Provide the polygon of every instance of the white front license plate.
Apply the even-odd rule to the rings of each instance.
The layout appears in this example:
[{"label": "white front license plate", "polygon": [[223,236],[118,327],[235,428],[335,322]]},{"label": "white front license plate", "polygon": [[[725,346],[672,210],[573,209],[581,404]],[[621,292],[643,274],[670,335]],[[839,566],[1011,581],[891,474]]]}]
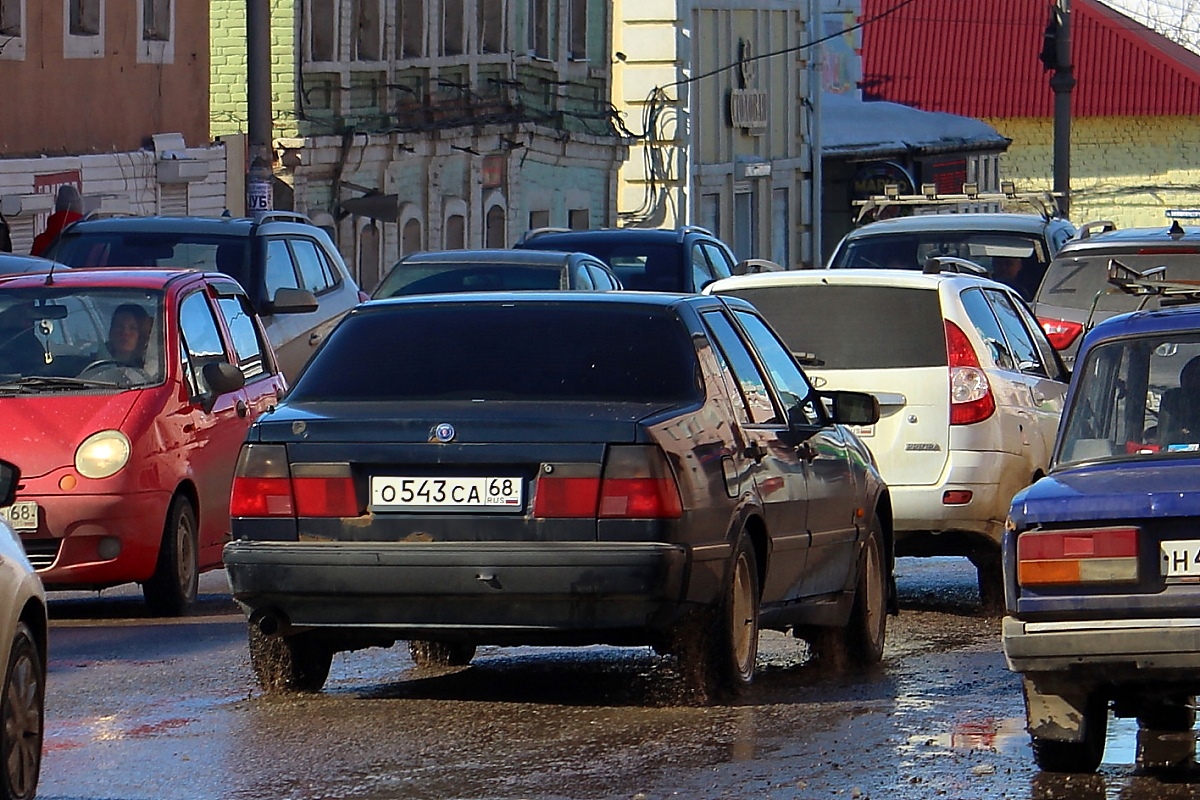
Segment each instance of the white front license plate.
[{"label": "white front license plate", "polygon": [[487,510],[493,512],[520,512],[522,508],[523,480],[513,477],[373,477],[371,481],[371,509],[384,511],[433,510],[454,512]]},{"label": "white front license plate", "polygon": [[1182,540],[1180,541],[1163,541],[1160,545],[1160,553],[1161,573],[1165,578],[1200,577],[1200,540]]},{"label": "white front license plate", "polygon": [[30,501],[21,501],[7,507],[0,508],[0,518],[6,519],[13,528],[19,530],[36,530],[38,526],[38,507],[36,502]]}]

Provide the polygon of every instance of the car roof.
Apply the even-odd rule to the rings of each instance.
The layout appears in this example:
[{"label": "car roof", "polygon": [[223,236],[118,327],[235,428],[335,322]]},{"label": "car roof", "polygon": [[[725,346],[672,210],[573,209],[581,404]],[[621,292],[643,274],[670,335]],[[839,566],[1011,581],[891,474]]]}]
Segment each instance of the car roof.
[{"label": "car roof", "polygon": [[65,287],[118,287],[148,289],[164,288],[174,281],[197,276],[211,280],[233,281],[230,277],[222,273],[183,268],[173,269],[103,267],[99,268],[73,268],[60,272],[56,270],[52,273],[30,273],[10,275],[0,275],[0,289],[15,289],[49,285]]},{"label": "car roof", "polygon": [[157,231],[167,232],[180,231],[199,233],[246,235],[254,223],[254,219],[243,217],[149,216],[121,216],[114,217],[83,219],[72,224],[68,229],[74,233],[84,230],[104,232],[128,230]]},{"label": "car roof", "polygon": [[705,293],[752,288],[763,288],[785,286],[830,285],[882,286],[935,289],[947,283],[958,284],[996,286],[996,282],[984,277],[955,272],[927,273],[917,270],[859,269],[807,269],[742,275],[717,280],[705,287]]},{"label": "car roof", "polygon": [[527,232],[522,239],[522,244],[527,245],[531,242],[552,243],[558,240],[583,243],[609,241],[616,239],[633,240],[667,244],[681,241],[688,236],[702,236],[708,238],[715,238],[712,233],[704,229],[690,227],[676,229],[654,228],[609,228],[570,230],[544,230]]},{"label": "car roof", "polygon": [[574,255],[602,265],[600,260],[588,254],[568,251],[539,250],[478,249],[467,250],[425,251],[408,255],[398,261],[397,266],[408,264],[469,264],[476,265],[492,263],[498,265],[553,266],[560,267],[570,262]]},{"label": "car roof", "polygon": [[1096,233],[1069,240],[1058,253],[1057,258],[1062,258],[1081,251],[1142,247],[1148,245],[1166,247],[1189,247],[1194,248],[1200,245],[1200,227],[1177,227],[1174,234],[1170,226],[1144,227],[1117,229]]},{"label": "car roof", "polygon": [[1041,233],[1048,228],[1063,227],[1075,228],[1069,221],[1059,218],[1046,219],[1036,214],[1012,212],[973,212],[965,213],[920,215],[873,221],[853,230],[846,234],[846,239],[856,239],[870,236],[927,231],[941,232],[958,230],[975,232],[988,231],[1030,233]]},{"label": "car roof", "polygon": [[37,271],[44,272],[51,269],[72,269],[68,265],[62,264],[55,261],[37,256],[0,252],[0,275],[24,272],[33,272]]},{"label": "car roof", "polygon": [[691,305],[701,307],[717,307],[722,304],[753,309],[751,304],[736,298],[717,298],[704,295],[685,293],[622,291],[616,292],[583,291],[569,292],[536,290],[518,292],[481,292],[411,295],[370,300],[359,304],[351,313],[355,313],[397,305],[454,305],[484,303],[500,303],[518,305],[534,305],[552,303],[627,305],[665,308],[683,305]]}]

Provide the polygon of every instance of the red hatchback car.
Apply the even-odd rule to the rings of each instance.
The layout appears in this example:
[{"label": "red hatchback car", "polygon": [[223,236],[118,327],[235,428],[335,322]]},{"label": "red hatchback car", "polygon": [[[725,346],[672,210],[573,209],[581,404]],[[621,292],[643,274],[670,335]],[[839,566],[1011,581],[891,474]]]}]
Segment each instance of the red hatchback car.
[{"label": "red hatchback car", "polygon": [[190,270],[75,270],[0,278],[0,438],[4,457],[17,465],[22,476],[14,505],[0,511],[19,533],[31,561],[47,589],[95,589],[139,581],[149,608],[159,614],[181,614],[195,601],[199,573],[221,567],[221,551],[230,534],[229,496],[235,460],[249,425],[276,404],[287,387],[261,325],[242,287],[226,275]]}]

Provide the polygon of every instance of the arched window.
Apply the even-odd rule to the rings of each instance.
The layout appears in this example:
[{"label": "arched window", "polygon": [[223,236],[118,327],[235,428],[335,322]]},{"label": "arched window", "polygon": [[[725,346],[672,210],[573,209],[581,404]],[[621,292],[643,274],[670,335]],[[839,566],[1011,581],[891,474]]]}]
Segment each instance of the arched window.
[{"label": "arched window", "polygon": [[484,246],[488,248],[507,248],[506,223],[506,215],[504,207],[500,205],[492,205],[487,212],[485,222],[485,239]]},{"label": "arched window", "polygon": [[379,227],[375,221],[371,221],[361,228],[359,238],[358,257],[358,279],[359,287],[364,291],[370,293],[377,286],[380,279],[381,253],[380,254],[381,235]]},{"label": "arched window", "polygon": [[402,230],[401,255],[407,255],[421,251],[423,249],[422,238],[422,226],[419,219],[412,217],[405,222]]},{"label": "arched window", "polygon": [[445,249],[465,249],[465,231],[466,217],[460,214],[454,214],[447,217],[444,233],[444,245]]}]

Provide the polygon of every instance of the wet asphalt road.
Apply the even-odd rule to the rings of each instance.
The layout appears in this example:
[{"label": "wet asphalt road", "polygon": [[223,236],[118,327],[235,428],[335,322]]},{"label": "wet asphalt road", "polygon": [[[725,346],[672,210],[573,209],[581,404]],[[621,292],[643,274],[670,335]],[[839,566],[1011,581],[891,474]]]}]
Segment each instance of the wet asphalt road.
[{"label": "wet asphalt road", "polygon": [[1101,774],[1082,779],[1041,773],[1032,765],[1017,678],[1005,669],[998,638],[999,620],[979,613],[972,569],[965,561],[903,559],[898,568],[903,613],[889,620],[888,647],[882,667],[862,675],[827,674],[807,662],[804,644],[779,634],[763,634],[757,682],[735,703],[704,708],[677,704],[670,662],[645,649],[484,648],[468,669],[418,671],[403,646],[338,655],[323,694],[289,699],[265,698],[253,682],[246,651],[244,622],[226,596],[223,573],[205,575],[198,615],[182,620],[146,619],[135,586],[95,595],[51,594],[52,629],[45,753],[39,797],[44,800],[410,798],[579,798],[829,798],[919,800],[930,798],[1028,798],[1032,800],[1200,798],[1200,773],[1144,773],[1135,767],[1136,727],[1130,720],[1113,721]]}]

